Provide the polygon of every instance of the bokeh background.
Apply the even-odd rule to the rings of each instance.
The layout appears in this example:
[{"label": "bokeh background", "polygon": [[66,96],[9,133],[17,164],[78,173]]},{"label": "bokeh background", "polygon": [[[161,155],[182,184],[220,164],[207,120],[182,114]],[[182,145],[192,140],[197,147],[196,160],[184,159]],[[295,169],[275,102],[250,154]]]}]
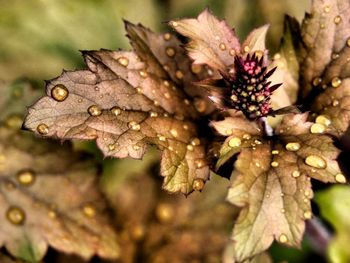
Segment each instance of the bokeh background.
[{"label": "bokeh background", "polygon": [[[308,0],[205,0],[15,0],[0,0],[0,73],[1,89],[12,89],[30,86],[36,90],[39,95],[44,93],[44,80],[53,78],[59,75],[63,69],[84,68],[83,61],[79,50],[131,48],[125,35],[122,18],[135,23],[139,22],[156,31],[164,31],[169,30],[164,22],[174,18],[189,17],[195,16],[207,6],[219,17],[224,18],[233,26],[241,39],[256,26],[267,23],[271,25],[268,37],[268,45],[271,55],[277,51],[283,29],[284,13],[297,17],[300,22],[310,4]],[[121,262],[221,262],[221,255],[231,231],[236,210],[224,202],[228,181],[215,175],[202,193],[196,193],[188,197],[169,195],[160,189],[161,181],[158,175],[158,153],[152,150],[143,161],[103,159],[94,143],[73,142],[75,149],[88,151],[99,161],[101,168],[100,186],[111,206],[114,223],[119,233],[122,251]],[[275,262],[325,262],[324,251],[316,251],[306,239],[301,250],[291,249],[276,245],[271,246],[270,253]],[[43,262],[84,262],[77,257],[61,254],[51,249]],[[108,262],[94,257],[91,262]],[[24,112],[26,105],[17,105]],[[3,114],[7,110],[1,105]]]}]

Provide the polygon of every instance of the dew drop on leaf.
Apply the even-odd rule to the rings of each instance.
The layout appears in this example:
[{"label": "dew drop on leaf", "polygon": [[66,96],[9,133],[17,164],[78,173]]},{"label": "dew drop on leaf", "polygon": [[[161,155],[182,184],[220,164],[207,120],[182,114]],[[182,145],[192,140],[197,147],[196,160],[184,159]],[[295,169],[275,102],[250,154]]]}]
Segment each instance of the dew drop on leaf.
[{"label": "dew drop on leaf", "polygon": [[91,204],[87,204],[85,205],[84,205],[82,209],[85,216],[92,218],[93,217],[96,215],[96,211],[95,206],[94,208]]},{"label": "dew drop on leaf", "polygon": [[119,64],[125,67],[127,67],[129,63],[129,62],[128,58],[124,57],[119,57],[117,60]]},{"label": "dew drop on leaf", "polygon": [[171,47],[167,47],[169,48],[166,48],[166,52],[167,56],[172,57],[174,57],[176,52],[175,53],[175,49]]},{"label": "dew drop on leaf", "polygon": [[169,33],[165,33],[163,36],[164,40],[168,41],[169,39],[170,41],[171,35],[170,33]]},{"label": "dew drop on leaf", "polygon": [[278,155],[279,153],[279,151],[277,150],[273,150],[270,152],[274,155]]},{"label": "dew drop on leaf", "polygon": [[241,139],[237,137],[234,137],[230,139],[228,145],[229,143],[229,146],[233,148],[235,147],[239,147],[241,144]]},{"label": "dew drop on leaf", "polygon": [[322,79],[318,77],[314,78],[312,82],[313,86],[318,86],[322,81]]},{"label": "dew drop on leaf", "polygon": [[288,239],[286,235],[285,234],[281,234],[279,237],[279,241],[282,243],[287,243],[288,241]]},{"label": "dew drop on leaf", "polygon": [[344,175],[340,173],[338,174],[336,174],[335,179],[338,183],[346,183],[346,179]]},{"label": "dew drop on leaf", "polygon": [[326,162],[322,157],[315,155],[309,155],[311,156],[307,156],[305,160],[305,163],[310,166],[313,167],[321,169],[325,169],[327,166]]},{"label": "dew drop on leaf", "polygon": [[272,163],[271,161],[271,166],[275,168],[279,166],[279,163],[277,161],[273,161]]},{"label": "dew drop on leaf", "polygon": [[312,212],[310,211],[305,211],[304,214],[303,213],[305,219],[311,219],[312,217]]},{"label": "dew drop on leaf", "polygon": [[191,67],[191,71],[195,74],[199,74],[202,70],[202,66],[197,64],[192,64]]},{"label": "dew drop on leaf", "polygon": [[48,134],[49,130],[48,126],[46,124],[42,123],[37,126],[37,130],[39,134],[44,135]]},{"label": "dew drop on leaf", "polygon": [[57,217],[57,213],[53,210],[49,210],[48,214],[49,218],[54,219]]},{"label": "dew drop on leaf", "polygon": [[340,78],[338,77],[334,77],[331,81],[331,83],[332,87],[336,88],[340,86],[342,82]]},{"label": "dew drop on leaf", "polygon": [[300,143],[296,142],[289,142],[291,143],[287,143],[285,147],[287,149],[285,150],[292,151],[297,151],[299,150],[301,146]]},{"label": "dew drop on leaf", "polygon": [[177,130],[173,129],[171,129],[170,132],[173,137],[177,137],[178,135],[178,134]]},{"label": "dew drop on leaf", "polygon": [[35,172],[31,170],[22,170],[17,173],[17,177],[16,177],[18,181],[21,185],[28,186],[33,184],[35,180]]},{"label": "dew drop on leaf", "polygon": [[194,138],[191,140],[191,144],[194,146],[197,146],[201,144],[199,143],[201,143],[199,138]]},{"label": "dew drop on leaf", "polygon": [[140,130],[140,124],[136,123],[138,122],[132,121],[128,123],[128,127],[133,130],[138,131]]},{"label": "dew drop on leaf", "polygon": [[148,75],[146,71],[142,70],[140,70],[139,73],[141,77],[146,78]]},{"label": "dew drop on leaf", "polygon": [[88,113],[92,116],[98,116],[102,114],[102,111],[100,107],[96,105],[93,105],[88,108]]},{"label": "dew drop on leaf", "polygon": [[224,43],[220,43],[219,47],[222,51],[226,50],[226,45]]},{"label": "dew drop on leaf", "polygon": [[10,222],[15,225],[21,225],[24,223],[25,219],[25,213],[22,208],[15,206],[10,206],[7,211],[6,213],[6,217],[9,221]]},{"label": "dew drop on leaf", "polygon": [[183,79],[183,75],[182,71],[178,70],[175,72],[175,75],[178,80],[179,79]]},{"label": "dew drop on leaf", "polygon": [[194,150],[194,148],[192,144],[189,144],[186,146],[187,150],[192,151]]},{"label": "dew drop on leaf", "polygon": [[205,185],[204,180],[200,179],[195,179],[193,183],[193,189],[197,191],[201,191],[203,189],[204,185]]},{"label": "dew drop on leaf", "polygon": [[51,95],[55,101],[61,102],[65,100],[68,97],[69,93],[68,89],[63,85],[61,84],[57,84],[59,85],[54,86],[51,91]]},{"label": "dew drop on leaf", "polygon": [[319,134],[324,132],[326,128],[323,124],[317,123],[316,123],[312,125],[310,129],[311,133],[315,134]]},{"label": "dew drop on leaf", "polygon": [[321,124],[322,124],[327,127],[331,124],[331,120],[329,119],[324,115],[320,115],[316,118],[315,122]]},{"label": "dew drop on leaf", "polygon": [[339,15],[334,18],[334,22],[337,26],[342,20],[341,15],[340,17]]},{"label": "dew drop on leaf", "polygon": [[300,176],[300,172],[297,170],[296,170],[292,172],[292,176],[295,178],[299,177]]},{"label": "dew drop on leaf", "polygon": [[116,116],[120,115],[121,113],[121,109],[117,107],[113,107],[111,110],[112,113]]}]

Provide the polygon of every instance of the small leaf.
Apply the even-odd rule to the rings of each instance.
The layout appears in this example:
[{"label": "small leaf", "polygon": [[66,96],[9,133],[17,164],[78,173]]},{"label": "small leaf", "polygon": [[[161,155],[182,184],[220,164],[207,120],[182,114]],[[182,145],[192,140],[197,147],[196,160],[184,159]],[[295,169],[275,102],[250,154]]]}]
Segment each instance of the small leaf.
[{"label": "small leaf", "polygon": [[119,256],[119,249],[113,229],[109,226],[107,217],[103,213],[105,205],[96,187],[96,166],[90,159],[82,161],[82,156],[76,153],[72,154],[70,146],[61,147],[56,144],[35,139],[4,127],[0,127],[1,163],[1,174],[2,187],[0,192],[1,208],[1,233],[0,244],[6,247],[11,254],[26,260],[38,262],[45,255],[48,245],[66,253],[75,253],[87,259],[96,254],[102,257],[115,258]]},{"label": "small leaf", "polygon": [[332,58],[337,56],[342,50],[346,44],[347,39],[350,35],[350,22],[348,18],[350,7],[350,3],[346,0],[330,0],[322,1],[316,0],[312,2],[311,13],[306,15],[303,21],[301,32],[303,39],[303,43],[304,49],[302,53],[300,70],[301,76],[301,87],[303,87],[302,94],[304,98],[311,90],[313,86],[319,86],[328,85],[329,83],[322,81],[322,75],[328,64],[331,62]]},{"label": "small leaf", "polygon": [[[232,238],[234,242],[235,258],[239,263],[266,250],[271,244],[274,239],[281,243],[293,246],[299,246],[301,241],[305,226],[303,221],[312,217],[310,201],[313,195],[310,182],[310,177],[326,182],[337,182],[340,177],[345,178],[341,173],[336,159],[340,151],[334,146],[331,137],[326,135],[314,134],[310,132],[313,123],[306,122],[307,114],[291,114],[284,117],[281,123],[276,129],[277,138],[272,140],[264,138],[260,135],[257,128],[251,123],[243,119],[239,121],[239,116],[227,118],[223,121],[213,123],[214,128],[223,135],[229,130],[231,135],[225,140],[222,150],[231,147],[235,154],[240,152],[235,163],[235,169],[232,174],[233,184],[229,191],[227,199],[233,204],[242,208],[235,225]],[[220,166],[225,160],[225,155],[219,157]]]},{"label": "small leaf", "polygon": [[253,30],[247,37],[243,43],[242,45],[243,49],[247,52],[253,53],[257,51],[264,52],[265,52],[266,48],[265,46],[266,36],[269,26],[270,25],[265,25],[263,26]]},{"label": "small leaf", "polygon": [[350,240],[349,208],[350,206],[350,191],[348,186],[333,186],[327,190],[323,191],[317,193],[315,199],[320,208],[321,215],[335,228],[336,234],[335,238],[332,239],[327,251],[330,262],[341,263],[349,262],[350,258],[350,254],[348,248]]},{"label": "small leaf", "polygon": [[229,27],[225,21],[219,21],[207,8],[195,19],[185,19],[176,21],[172,21],[169,23],[176,31],[191,39],[186,48],[189,52],[189,56],[193,59],[195,64],[206,64],[215,69],[224,72],[228,66],[234,63],[234,55],[240,53],[240,43],[233,30]]},{"label": "small leaf", "polygon": [[177,84],[169,78],[163,79],[165,72],[156,67],[158,61],[145,45],[141,46],[139,42],[144,43],[134,34],[152,34],[141,27],[137,27],[127,24],[128,31],[135,43],[137,50],[142,49],[141,53],[146,62],[142,62],[136,54],[131,52],[101,50],[84,52],[85,59],[89,69],[67,72],[63,72],[61,76],[49,82],[46,89],[47,95],[31,107],[25,121],[25,127],[43,136],[65,139],[74,139],[95,140],[105,156],[142,158],[148,144],[155,144],[162,150],[161,173],[165,178],[163,187],[170,192],[181,192],[187,194],[193,191],[193,183],[195,179],[207,180],[209,173],[209,169],[206,163],[205,149],[197,135],[197,129],[192,120],[198,118],[198,111],[203,113],[208,107],[204,100],[200,108],[195,109],[189,98]]}]

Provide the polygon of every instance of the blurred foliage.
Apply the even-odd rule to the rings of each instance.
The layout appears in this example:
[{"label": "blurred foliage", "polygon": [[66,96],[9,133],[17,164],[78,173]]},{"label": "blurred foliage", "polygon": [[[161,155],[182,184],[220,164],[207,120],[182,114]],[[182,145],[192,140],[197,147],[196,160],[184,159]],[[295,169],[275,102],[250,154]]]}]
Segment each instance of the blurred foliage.
[{"label": "blurred foliage", "polygon": [[336,236],[331,242],[328,248],[328,255],[331,262],[336,263],[345,263],[350,262],[350,253],[349,249],[350,239],[350,223],[349,219],[350,215],[350,190],[348,186],[342,186],[334,186],[324,191],[317,193],[316,197],[315,199],[320,208],[322,216],[333,226],[336,232]]}]

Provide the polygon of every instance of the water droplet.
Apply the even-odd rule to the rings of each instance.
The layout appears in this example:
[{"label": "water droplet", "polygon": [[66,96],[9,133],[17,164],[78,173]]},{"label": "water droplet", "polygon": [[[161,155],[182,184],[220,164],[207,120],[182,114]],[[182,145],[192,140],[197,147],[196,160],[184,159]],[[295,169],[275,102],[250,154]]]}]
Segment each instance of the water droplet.
[{"label": "water droplet", "polygon": [[230,139],[228,145],[233,148],[238,147],[241,145],[241,139],[237,137],[234,137]]},{"label": "water droplet", "polygon": [[189,144],[185,147],[187,147],[187,150],[191,151],[195,150],[194,149],[193,145]]},{"label": "water droplet", "polygon": [[169,66],[165,64],[163,67],[163,68],[166,72],[170,71],[170,70]]},{"label": "water droplet", "polygon": [[310,191],[306,190],[305,189],[304,194],[306,197],[310,197],[311,194]]},{"label": "water droplet", "polygon": [[325,29],[325,24],[322,23],[320,26],[320,29]]},{"label": "water droplet", "polygon": [[51,93],[52,98],[59,102],[61,102],[65,100],[68,97],[69,93],[68,89],[63,85],[62,84],[58,84],[52,88]]},{"label": "water droplet", "polygon": [[335,177],[336,182],[341,183],[346,183],[346,179],[344,175],[340,173],[338,174],[336,174]]},{"label": "water droplet", "polygon": [[82,210],[85,216],[92,218],[93,217],[96,215],[96,211],[95,207],[90,204],[87,204],[83,206]]},{"label": "water droplet", "polygon": [[348,38],[346,43],[349,48],[350,46],[350,38]]},{"label": "water droplet", "polygon": [[321,124],[322,124],[327,127],[331,124],[330,118],[329,120],[325,115],[320,115],[316,118],[315,122]]},{"label": "water droplet", "polygon": [[244,46],[244,49],[243,47],[244,52],[248,53],[250,50],[249,46]]},{"label": "water droplet", "polygon": [[236,53],[234,49],[230,49],[229,54],[231,56],[235,56]]},{"label": "water droplet", "polygon": [[277,150],[273,150],[270,152],[274,155],[280,154],[279,153],[279,151]]},{"label": "water droplet", "polygon": [[297,151],[299,150],[301,146],[300,143],[296,142],[289,142],[291,143],[287,143],[285,147],[288,151]]},{"label": "water droplet", "polygon": [[191,144],[194,146],[197,146],[201,144],[199,143],[201,143],[199,138],[194,138],[191,140]]},{"label": "water droplet", "polygon": [[282,208],[281,211],[281,213],[285,213],[285,209]]},{"label": "water droplet", "polygon": [[286,235],[285,234],[281,234],[279,237],[279,242],[282,243],[287,243],[288,241],[288,239]]},{"label": "water droplet", "polygon": [[98,116],[102,114],[102,111],[100,107],[96,105],[93,105],[88,108],[88,113],[92,116]]},{"label": "water droplet", "polygon": [[339,54],[335,53],[332,54],[332,59],[334,59],[334,60],[338,58],[339,56]]},{"label": "water droplet", "polygon": [[196,99],[194,102],[195,107],[198,112],[202,113],[206,111],[207,107],[206,102],[202,99]]},{"label": "water droplet", "polygon": [[194,62],[191,66],[191,71],[195,74],[199,74],[202,70],[202,66],[198,64],[194,64]]},{"label": "water droplet", "polygon": [[167,47],[169,48],[166,48],[166,52],[167,56],[172,57],[174,57],[176,53],[175,49],[171,47]]},{"label": "water droplet", "polygon": [[169,81],[165,80],[164,79],[163,84],[167,87],[171,86],[170,85]]},{"label": "water droplet", "polygon": [[124,57],[119,57],[117,60],[118,63],[123,66],[126,67],[128,66],[129,62],[128,58]]},{"label": "water droplet", "polygon": [[226,45],[224,43],[220,43],[219,46],[219,47],[222,51],[226,50]]},{"label": "water droplet", "polygon": [[225,134],[229,136],[233,134],[233,133],[232,129],[228,129],[224,132],[227,133]]},{"label": "water droplet", "polygon": [[27,186],[32,185],[34,183],[35,179],[35,172],[31,170],[27,169],[26,170],[22,170],[18,172],[16,177],[18,182],[22,185]]},{"label": "water droplet", "polygon": [[256,162],[255,165],[258,167],[260,167],[260,163]]},{"label": "water droplet", "polygon": [[6,212],[6,217],[12,224],[17,225],[21,225],[24,223],[25,219],[25,213],[22,208],[15,206],[10,206]]},{"label": "water droplet", "polygon": [[320,169],[324,169],[328,166],[327,165],[326,161],[322,158],[316,155],[311,155],[306,157],[305,162],[306,164],[312,167]]},{"label": "water droplet", "polygon": [[158,113],[156,112],[151,111],[149,114],[150,117],[155,118],[153,117],[158,117]]},{"label": "water droplet", "polygon": [[116,116],[120,115],[122,110],[121,109],[117,107],[113,107],[110,111]]},{"label": "water droplet", "polygon": [[175,73],[176,78],[181,79],[183,79],[184,76],[182,72],[183,71],[177,70]]},{"label": "water droplet", "polygon": [[140,124],[138,124],[138,123],[134,121],[130,121],[128,124],[128,127],[133,130],[135,131],[139,131],[140,129]]},{"label": "water droplet", "polygon": [[326,128],[323,124],[317,123],[316,123],[312,125],[310,129],[311,133],[315,134],[319,134],[324,132]]},{"label": "water droplet", "polygon": [[243,137],[243,139],[247,140],[251,139],[251,135],[247,134],[244,134]]},{"label": "water droplet", "polygon": [[142,70],[140,70],[139,73],[141,77],[146,78],[148,75],[146,71]]},{"label": "water droplet", "polygon": [[324,8],[324,12],[327,13],[331,12],[330,11],[330,7],[329,6],[325,6]]},{"label": "water droplet", "polygon": [[170,132],[173,137],[177,137],[178,135],[178,134],[177,130],[173,129],[171,129]]},{"label": "water droplet", "polygon": [[177,27],[178,25],[179,24],[175,21],[172,21],[171,24],[173,27]]},{"label": "water droplet", "polygon": [[337,15],[334,19],[334,22],[337,26],[342,20],[341,16]]},{"label": "water droplet", "polygon": [[336,88],[340,86],[342,82],[340,78],[338,77],[334,77],[331,81],[331,83],[332,87]]},{"label": "water droplet", "polygon": [[184,130],[188,130],[189,128],[190,127],[186,124],[184,124],[183,127]]},{"label": "water droplet", "polygon": [[305,211],[304,214],[303,213],[305,219],[311,219],[312,217],[312,212],[310,211]]},{"label": "water droplet", "polygon": [[332,106],[334,106],[335,107],[339,105],[339,101],[337,100],[333,100],[332,102]]},{"label": "water droplet", "polygon": [[158,220],[162,223],[169,223],[173,219],[175,212],[173,208],[170,204],[162,203],[161,203],[157,205],[155,213]]},{"label": "water droplet", "polygon": [[48,126],[46,124],[42,123],[38,125],[37,128],[37,132],[42,135],[44,135],[48,134],[49,130]]},{"label": "water droplet", "polygon": [[184,103],[187,105],[190,105],[190,101],[188,99],[184,99]]},{"label": "water droplet", "polygon": [[171,96],[167,91],[166,93],[165,91],[164,96],[166,99],[170,99],[171,97]]},{"label": "water droplet", "polygon": [[277,161],[273,161],[272,163],[271,161],[271,166],[275,168],[279,166],[279,163]]},{"label": "water droplet", "polygon": [[315,77],[312,82],[313,86],[318,86],[322,81],[323,80],[319,77]]},{"label": "water droplet", "polygon": [[194,180],[193,185],[193,189],[197,191],[201,191],[203,188],[205,184],[204,180],[199,178],[198,178]]},{"label": "water droplet", "polygon": [[206,163],[205,161],[200,159],[201,160],[196,160],[195,162],[196,166],[198,169],[203,167],[207,164]]},{"label": "water droplet", "polygon": [[296,170],[292,172],[292,176],[295,178],[299,177],[301,174],[298,170]]},{"label": "water droplet", "polygon": [[135,144],[134,146],[133,144],[133,149],[135,150],[139,150],[141,147],[139,145]]},{"label": "water droplet", "polygon": [[168,41],[169,39],[170,41],[171,35],[170,33],[169,33],[165,33],[163,36],[164,40]]}]

